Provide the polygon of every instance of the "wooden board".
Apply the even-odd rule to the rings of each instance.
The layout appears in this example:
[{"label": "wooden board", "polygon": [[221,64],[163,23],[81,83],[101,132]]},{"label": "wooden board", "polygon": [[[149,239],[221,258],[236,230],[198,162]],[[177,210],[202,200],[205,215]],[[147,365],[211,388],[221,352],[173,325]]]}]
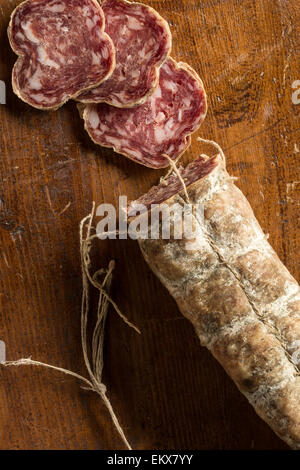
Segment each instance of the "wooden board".
[{"label": "wooden board", "polygon": [[[54,113],[39,112],[22,103],[11,91],[10,74],[15,57],[9,47],[6,30],[10,15],[17,1],[0,0],[0,78],[7,84],[7,105],[0,105],[0,264],[0,338],[6,343],[8,360],[27,357],[57,365],[85,374],[80,342],[81,278],[79,256],[78,223],[91,209],[92,201],[116,203],[120,194],[137,197],[157,182],[162,173],[141,167],[107,150],[102,150],[89,141],[73,103]],[[292,82],[299,80],[300,8],[298,0],[153,0],[148,2],[170,22],[174,38],[174,58],[191,63],[199,73],[208,91],[209,109],[207,118],[198,134],[218,142],[226,152],[230,172],[239,179],[238,184],[247,196],[272,244],[294,276],[300,281],[299,257],[300,247],[300,152],[300,106],[292,102]],[[134,448],[145,449],[286,449],[284,445],[258,417],[221,368],[205,349],[201,348],[192,327],[180,314],[175,304],[147,267],[135,241],[112,241],[98,244],[94,254],[95,267],[104,266],[111,257],[117,262],[112,294],[122,310],[143,331],[140,337],[131,330],[111,311],[105,346],[105,379],[111,400]],[[122,449],[123,445],[113,427],[106,410],[97,395],[81,389],[76,380],[51,371],[31,367],[0,369],[0,449]],[[184,158],[187,163],[205,150],[194,138],[192,148]]]}]

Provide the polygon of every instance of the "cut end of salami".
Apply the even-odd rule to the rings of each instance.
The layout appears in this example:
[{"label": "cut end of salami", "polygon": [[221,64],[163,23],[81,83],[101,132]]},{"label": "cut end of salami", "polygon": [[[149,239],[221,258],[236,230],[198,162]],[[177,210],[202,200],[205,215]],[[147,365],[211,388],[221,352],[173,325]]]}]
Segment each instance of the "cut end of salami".
[{"label": "cut end of salami", "polygon": [[63,105],[68,99],[76,97],[83,91],[99,85],[112,74],[115,66],[115,48],[110,38],[104,31],[105,25],[104,14],[96,0],[27,0],[16,8],[12,15],[8,31],[9,40],[12,48],[19,57],[13,69],[12,80],[14,92],[24,101],[34,107],[45,110],[56,109]]},{"label": "cut end of salami", "polygon": [[[137,208],[140,215],[142,212],[140,207],[144,207],[146,212],[146,210],[150,210],[152,205],[158,205],[165,202],[175,195],[183,191],[183,186],[182,181],[179,180],[178,175],[173,172],[169,177],[158,185],[151,188],[150,191],[135,201],[131,202],[128,208],[128,217],[136,217]],[[179,168],[180,174],[187,188],[188,187],[212,173],[212,172],[218,165],[220,161],[220,157],[217,155],[207,159],[200,157],[191,163],[185,168]]]},{"label": "cut end of salami", "polygon": [[116,67],[111,77],[98,87],[88,91],[78,97],[78,101],[85,103],[106,103],[118,107],[132,107],[145,102],[158,85],[159,68],[171,53],[172,38],[168,23],[151,7],[138,3],[134,3],[123,0],[106,0],[101,4],[105,15],[106,31],[113,41],[116,49]]},{"label": "cut end of salami", "polygon": [[93,141],[99,145],[112,148],[117,152],[145,166],[156,169],[168,167],[169,163],[166,155],[173,160],[177,159],[187,150],[191,142],[191,134],[197,130],[205,118],[207,110],[206,94],[202,82],[194,70],[185,63],[177,63],[170,57],[161,67],[158,87],[144,105],[129,109],[120,109],[104,104],[91,104],[87,105],[83,115],[86,129]]}]

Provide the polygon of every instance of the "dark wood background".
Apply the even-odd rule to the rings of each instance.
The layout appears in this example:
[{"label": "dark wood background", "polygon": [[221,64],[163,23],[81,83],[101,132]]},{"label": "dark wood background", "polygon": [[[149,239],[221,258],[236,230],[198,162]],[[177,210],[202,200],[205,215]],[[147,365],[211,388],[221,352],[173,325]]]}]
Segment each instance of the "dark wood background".
[{"label": "dark wood background", "polygon": [[[0,79],[7,83],[7,105],[0,105],[0,264],[0,338],[7,344],[7,360],[28,357],[85,373],[80,344],[80,311],[81,287],[78,234],[78,223],[90,210],[92,201],[116,203],[119,194],[127,194],[129,198],[137,197],[158,181],[162,173],[144,168],[90,142],[72,101],[54,114],[32,109],[13,95],[10,84],[10,74],[15,57],[9,47],[5,30],[16,1],[0,0]],[[292,103],[292,83],[300,78],[300,8],[298,0],[152,0],[148,2],[170,22],[174,38],[174,58],[191,63],[202,77],[209,96],[209,113],[198,135],[217,141],[226,151],[230,173],[239,178],[238,184],[247,196],[272,244],[295,277],[299,280],[300,225],[299,221],[300,199],[300,106]],[[134,449],[286,449],[284,445],[258,417],[221,368],[205,349],[201,348],[191,325],[181,316],[175,304],[147,267],[135,241],[110,241],[97,244],[94,254],[95,267],[102,267],[113,257],[117,263],[112,294],[122,309],[142,330],[141,336],[128,329],[111,310],[105,346],[105,379],[111,400]],[[0,449],[122,449],[122,444],[99,397],[82,389],[76,380],[51,371],[31,367],[0,369]],[[190,161],[205,149],[194,139],[192,147],[183,160]]]}]

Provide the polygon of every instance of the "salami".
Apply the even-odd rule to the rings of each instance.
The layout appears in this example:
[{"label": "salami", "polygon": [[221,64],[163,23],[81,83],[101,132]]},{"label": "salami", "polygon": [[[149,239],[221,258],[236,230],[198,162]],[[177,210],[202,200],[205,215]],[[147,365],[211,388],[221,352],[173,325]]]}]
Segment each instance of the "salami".
[{"label": "salami", "polygon": [[86,130],[95,143],[105,147],[111,147],[117,152],[145,166],[158,169],[166,167],[170,164],[165,154],[174,160],[181,156],[189,147],[191,140],[191,134],[198,129],[205,117],[207,109],[206,95],[202,82],[194,70],[185,63],[177,63],[170,57],[163,65],[160,70],[159,86],[146,103],[138,107],[129,109],[120,109],[104,104],[90,104],[86,106],[83,115]]},{"label": "salami", "polygon": [[68,99],[76,97],[83,91],[100,84],[112,74],[115,66],[115,50],[112,42],[108,35],[104,32],[105,24],[103,12],[96,0],[27,0],[15,9],[12,15],[8,31],[9,40],[12,48],[19,57],[14,66],[12,76],[13,91],[23,100],[34,107],[45,110],[56,109],[63,105]]},{"label": "salami", "polygon": [[[182,172],[190,203],[194,206],[200,204],[204,209],[202,217],[198,217],[196,212],[191,209],[194,226],[193,240],[183,237],[179,239],[151,239],[151,233],[139,241],[142,252],[148,264],[177,302],[179,309],[193,324],[202,345],[207,347],[224,368],[258,413],[291,448],[300,449],[300,378],[299,355],[300,333],[300,287],[285,267],[269,244],[248,202],[226,171],[224,159],[218,156],[206,161],[199,159]],[[130,206],[129,214],[134,215],[134,208],[141,203],[152,211],[151,204],[163,202],[170,207],[187,207],[181,182],[174,175]],[[171,217],[171,233],[175,233],[182,219]]]},{"label": "salami", "polygon": [[102,5],[105,16],[107,34],[111,37],[116,48],[116,67],[111,77],[98,87],[81,94],[78,100],[84,103],[97,103],[104,102],[117,107],[131,107],[144,102],[154,91],[158,84],[159,74],[159,68],[170,54],[172,43],[171,34],[168,24],[154,9],[139,3],[132,3],[125,0],[105,0]]},{"label": "salami", "polygon": [[[152,187],[146,194],[142,196],[136,201],[132,202],[128,209],[128,218],[135,216],[135,208],[139,208],[139,213],[143,213],[140,208],[143,206],[145,210],[150,211],[152,205],[158,205],[163,203],[178,193],[182,192],[182,183],[174,172],[168,177],[168,179],[157,186]],[[199,157],[198,159],[190,164],[186,168],[180,167],[178,168],[183,181],[184,181],[187,187],[208,175],[217,167],[217,158],[215,157],[206,160],[204,157]]]}]

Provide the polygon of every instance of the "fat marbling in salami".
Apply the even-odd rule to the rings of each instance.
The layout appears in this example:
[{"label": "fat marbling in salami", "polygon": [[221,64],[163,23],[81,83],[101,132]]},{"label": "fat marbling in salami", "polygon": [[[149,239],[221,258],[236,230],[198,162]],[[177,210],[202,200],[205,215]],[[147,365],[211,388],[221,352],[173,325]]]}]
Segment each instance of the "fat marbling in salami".
[{"label": "fat marbling in salami", "polygon": [[181,156],[187,149],[191,142],[191,134],[197,130],[205,117],[207,109],[206,94],[202,82],[194,70],[185,63],[177,63],[170,58],[161,66],[159,85],[153,95],[141,106],[130,109],[120,109],[104,104],[90,104],[86,106],[83,115],[86,130],[95,143],[105,147],[112,147],[117,152],[139,163],[152,168],[163,168],[168,166],[169,162],[165,155],[174,160]]},{"label": "fat marbling in salami", "polygon": [[8,31],[9,40],[12,48],[19,57],[14,66],[12,76],[13,91],[24,101],[37,108],[46,110],[59,108],[69,99],[77,96],[83,91],[100,84],[111,75],[115,66],[115,48],[109,36],[104,32],[105,26],[104,14],[96,0],[27,0],[17,7],[12,15]]},{"label": "fat marbling in salami", "polygon": [[159,68],[170,54],[172,44],[171,33],[167,22],[152,8],[142,4],[129,2],[125,0],[107,0],[101,5],[105,15],[106,31],[113,41],[116,49],[116,67],[112,76],[98,87],[82,94],[78,100],[84,103],[96,103],[105,102],[116,107],[131,107],[144,102],[154,91],[158,84],[159,74]]}]

